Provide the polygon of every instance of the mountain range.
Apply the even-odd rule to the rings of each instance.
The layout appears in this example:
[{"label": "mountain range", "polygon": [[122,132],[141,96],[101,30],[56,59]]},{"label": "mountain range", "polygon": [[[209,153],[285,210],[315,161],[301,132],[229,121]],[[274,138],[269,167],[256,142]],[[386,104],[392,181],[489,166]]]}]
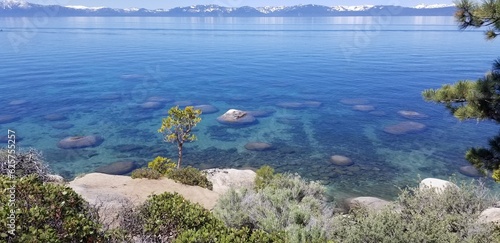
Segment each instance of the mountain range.
[{"label": "mountain range", "polygon": [[159,9],[151,10],[143,8],[135,8],[123,9],[103,7],[70,6],[48,5],[43,5],[35,4],[24,1],[10,0],[0,2],[0,17],[33,17],[42,14],[59,17],[80,16],[148,16],[175,17],[316,17],[339,16],[384,16],[388,15],[395,16],[452,16],[455,11],[455,6],[451,5],[438,4],[434,5],[420,5],[413,7],[406,7],[387,5],[338,6],[331,7],[311,4],[305,5],[270,7],[225,7],[217,5],[197,5],[185,7],[178,7],[170,9]]}]

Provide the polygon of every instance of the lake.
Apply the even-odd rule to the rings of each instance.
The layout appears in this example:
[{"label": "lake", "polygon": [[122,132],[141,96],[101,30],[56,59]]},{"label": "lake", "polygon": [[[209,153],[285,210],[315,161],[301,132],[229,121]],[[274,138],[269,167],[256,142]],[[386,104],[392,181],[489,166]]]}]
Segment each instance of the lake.
[{"label": "lake", "polygon": [[[463,155],[469,147],[487,145],[487,139],[497,134],[498,126],[490,122],[458,121],[444,107],[423,101],[421,91],[465,79],[477,79],[485,74],[498,54],[498,42],[486,41],[481,30],[460,31],[452,17],[380,17],[283,18],[192,18],[86,17],[38,19],[34,18],[0,18],[0,91],[1,117],[11,116],[12,122],[4,121],[0,128],[7,135],[7,129],[15,130],[21,148],[33,147],[42,151],[52,170],[68,179],[116,161],[134,161],[139,168],[158,155],[177,159],[176,145],[164,143],[157,131],[167,110],[174,105],[211,105],[219,111],[202,115],[202,121],[195,130],[198,140],[185,146],[184,164],[203,169],[216,167],[257,168],[267,163],[280,172],[293,172],[312,180],[322,180],[334,197],[363,196],[395,197],[400,187],[413,186],[424,177],[469,179],[457,172],[460,166],[469,165]],[[229,109],[262,112],[254,125],[230,126],[217,122],[216,118]],[[105,139],[99,146],[81,149],[61,149],[56,144],[65,137],[95,135]],[[272,149],[263,151],[249,151],[244,146],[250,142],[264,142],[272,145]],[[346,156],[355,163],[350,166],[336,166],[329,160],[332,155]],[[401,111],[419,112],[402,115]],[[487,185],[498,187],[488,180]]]}]

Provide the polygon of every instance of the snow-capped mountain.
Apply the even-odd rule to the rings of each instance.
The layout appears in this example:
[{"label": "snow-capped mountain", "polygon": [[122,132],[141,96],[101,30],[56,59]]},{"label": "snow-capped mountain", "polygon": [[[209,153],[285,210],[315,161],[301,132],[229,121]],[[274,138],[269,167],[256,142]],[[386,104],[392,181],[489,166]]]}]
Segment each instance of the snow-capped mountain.
[{"label": "snow-capped mountain", "polygon": [[104,7],[71,6],[43,5],[33,4],[25,1],[15,0],[5,0],[0,3],[0,17],[5,16],[32,16],[37,13],[44,12],[50,9],[54,16],[64,17],[65,16],[174,16],[205,17],[260,17],[264,16],[277,17],[289,17],[306,16],[310,17],[321,16],[371,16],[385,14],[389,13],[396,16],[452,16],[455,10],[453,5],[440,4],[428,5],[421,4],[414,7],[406,7],[383,5],[338,6],[327,7],[329,6],[309,4],[305,5],[287,6],[247,7],[225,7],[213,4],[209,5],[197,5],[168,9],[161,9],[151,10],[140,8],[119,9]]}]

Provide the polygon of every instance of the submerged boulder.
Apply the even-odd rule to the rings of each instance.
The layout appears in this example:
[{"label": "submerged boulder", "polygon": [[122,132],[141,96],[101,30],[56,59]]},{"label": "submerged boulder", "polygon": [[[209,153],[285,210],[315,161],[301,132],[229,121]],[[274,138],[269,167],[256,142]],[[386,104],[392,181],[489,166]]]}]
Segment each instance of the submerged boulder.
[{"label": "submerged boulder", "polygon": [[249,142],[251,143],[247,143],[244,147],[245,147],[245,149],[252,151],[264,151],[273,149],[273,147],[271,144],[263,142]]},{"label": "submerged boulder", "polygon": [[414,111],[405,110],[401,110],[401,111],[396,112],[401,116],[408,119],[420,119],[427,118],[428,116],[428,115]]},{"label": "submerged boulder", "polygon": [[341,166],[349,166],[354,164],[354,162],[349,158],[345,156],[339,155],[334,155],[330,157],[331,162],[336,165]]},{"label": "submerged boulder", "polygon": [[101,166],[96,169],[95,172],[113,175],[123,175],[132,172],[136,167],[136,166],[135,162],[131,161],[118,161],[107,165]]},{"label": "submerged boulder", "polygon": [[149,101],[147,102],[145,102],[140,105],[141,108],[143,109],[147,109],[151,110],[156,109],[160,109],[164,106],[163,105],[161,102]]},{"label": "submerged boulder", "polygon": [[28,101],[23,99],[18,99],[20,100],[11,100],[13,101],[9,102],[9,105],[14,106],[18,106],[23,105],[28,103]]},{"label": "submerged boulder", "polygon": [[424,124],[416,122],[412,122],[408,121],[409,122],[401,122],[397,124],[388,126],[383,129],[387,133],[395,135],[401,135],[411,133],[420,132],[424,130],[425,130],[426,126]]},{"label": "submerged boulder", "polygon": [[217,119],[220,123],[227,124],[251,124],[256,122],[256,118],[253,116],[244,111],[233,109],[231,109],[221,116],[220,115]]},{"label": "submerged boulder", "polygon": [[67,137],[58,142],[57,146],[60,148],[65,149],[74,149],[91,147],[95,147],[100,145],[104,140],[102,137],[98,136],[91,135],[89,136],[77,136]]},{"label": "submerged boulder", "polygon": [[14,122],[20,119],[20,117],[12,115],[0,115],[0,124],[4,124]]},{"label": "submerged boulder", "polygon": [[360,98],[344,98],[346,99],[341,99],[340,102],[341,103],[345,105],[365,105],[369,103],[370,102],[366,99]]},{"label": "submerged boulder", "polygon": [[353,105],[353,110],[367,112],[376,110],[374,109],[376,108],[372,105],[355,105],[354,107]]},{"label": "submerged boulder", "polygon": [[202,111],[202,114],[211,114],[215,113],[219,111],[219,109],[212,105],[198,105],[193,107],[195,108],[193,109],[198,109]]},{"label": "submerged boulder", "polygon": [[482,173],[473,166],[469,166],[471,165],[467,166],[462,166],[459,168],[459,172],[464,175],[471,177],[481,177],[483,176]]}]

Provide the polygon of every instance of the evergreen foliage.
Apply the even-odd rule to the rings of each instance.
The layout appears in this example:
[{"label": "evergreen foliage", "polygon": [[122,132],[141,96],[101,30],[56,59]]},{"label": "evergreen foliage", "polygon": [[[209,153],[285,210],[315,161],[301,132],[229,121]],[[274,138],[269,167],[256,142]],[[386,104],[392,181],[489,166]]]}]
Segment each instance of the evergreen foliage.
[{"label": "evergreen foliage", "polygon": [[160,179],[163,175],[156,171],[148,168],[141,168],[134,170],[131,174],[131,178],[136,179],[144,178],[151,179]]},{"label": "evergreen foliage", "polygon": [[177,106],[171,108],[168,112],[168,117],[163,119],[162,120],[162,124],[158,132],[164,134],[164,141],[173,143],[177,143],[178,149],[178,157],[177,168],[181,168],[180,167],[182,160],[182,150],[184,142],[190,142],[196,140],[196,136],[193,134],[191,134],[192,130],[201,120],[200,116],[202,112],[198,109],[196,109],[192,106],[188,106],[183,109],[181,109]]},{"label": "evergreen foliage", "polygon": [[484,1],[480,4],[474,1],[468,0],[462,0],[455,2],[458,9],[455,14],[456,19],[460,24],[460,28],[465,29],[471,27],[479,28],[482,27],[489,27],[485,34],[487,39],[492,39],[496,37],[500,32],[500,0],[488,0]]},{"label": "evergreen foliage", "polygon": [[186,185],[198,186],[212,190],[213,186],[211,182],[207,179],[206,173],[199,170],[190,166],[187,167],[173,170],[172,172],[168,174],[168,178],[176,181]]},{"label": "evergreen foliage", "polygon": [[[9,193],[3,193],[0,199],[0,217],[3,219],[0,224],[0,242],[95,242],[105,242],[105,234],[99,222],[99,217],[97,211],[93,208],[80,196],[70,188],[64,186],[45,183],[38,179],[36,175],[31,175],[25,177],[14,179],[0,175],[0,190],[3,192],[8,192],[10,188],[14,188],[15,201],[12,203]],[[11,214],[11,210],[15,210],[15,235],[8,233],[11,229],[8,218]]]},{"label": "evergreen foliage", "polygon": [[152,170],[157,172],[162,175],[167,176],[176,168],[176,165],[171,159],[159,156],[154,159],[154,160],[149,162],[148,164],[148,168]]},{"label": "evergreen foliage", "polygon": [[[455,117],[461,120],[471,119],[500,121],[500,58],[493,63],[492,70],[482,78],[475,81],[467,80],[460,81],[454,84],[447,84],[438,89],[430,89],[423,91],[422,96],[427,101],[441,103],[445,105]],[[457,3],[457,10],[455,16],[462,29],[473,27],[488,27],[489,29],[486,33],[487,39],[494,39],[500,32],[500,0],[489,0],[485,1],[481,4],[468,0],[462,0]],[[466,155],[466,159],[479,170],[485,174],[491,173],[494,180],[500,183],[500,133],[489,141],[490,148],[472,148],[467,151]]]}]

